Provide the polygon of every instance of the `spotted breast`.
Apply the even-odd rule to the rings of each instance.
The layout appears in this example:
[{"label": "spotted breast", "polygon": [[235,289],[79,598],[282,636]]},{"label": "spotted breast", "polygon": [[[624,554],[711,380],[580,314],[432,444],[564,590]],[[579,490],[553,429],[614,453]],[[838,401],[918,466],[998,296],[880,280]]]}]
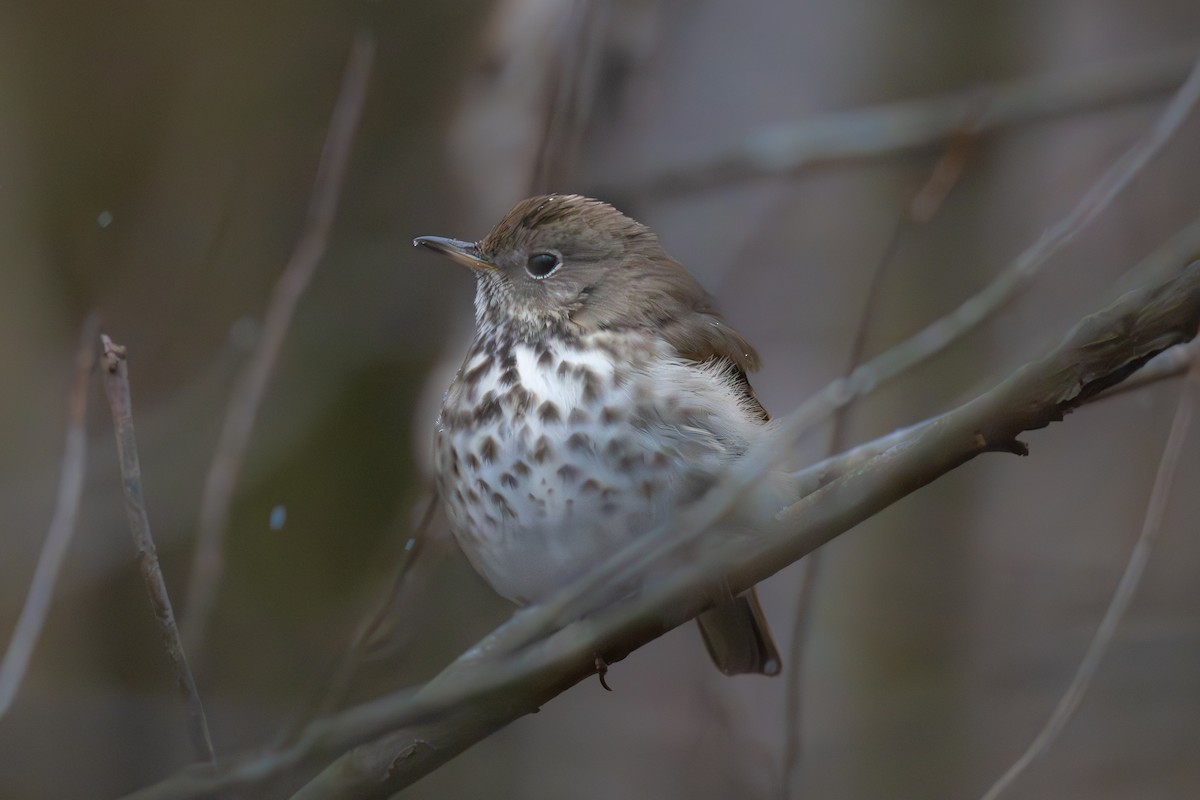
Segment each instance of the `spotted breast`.
[{"label": "spotted breast", "polygon": [[684,501],[700,493],[723,462],[740,456],[762,430],[761,420],[737,398],[744,396],[727,366],[715,363],[700,369],[661,352],[666,344],[598,332],[582,338],[556,337],[547,344],[492,337],[477,339],[445,397],[435,436],[435,465],[451,526],[469,559],[499,593],[520,604],[539,600],[654,525]]}]

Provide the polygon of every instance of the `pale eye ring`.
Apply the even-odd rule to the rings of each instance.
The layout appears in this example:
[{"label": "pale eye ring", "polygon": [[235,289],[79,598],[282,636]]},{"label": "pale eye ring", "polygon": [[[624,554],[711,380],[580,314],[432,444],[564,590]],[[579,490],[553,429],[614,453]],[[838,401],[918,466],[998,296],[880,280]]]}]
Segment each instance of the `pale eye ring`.
[{"label": "pale eye ring", "polygon": [[529,256],[526,266],[527,273],[532,277],[539,280],[548,277],[560,268],[562,264],[561,256],[552,252],[539,252]]}]

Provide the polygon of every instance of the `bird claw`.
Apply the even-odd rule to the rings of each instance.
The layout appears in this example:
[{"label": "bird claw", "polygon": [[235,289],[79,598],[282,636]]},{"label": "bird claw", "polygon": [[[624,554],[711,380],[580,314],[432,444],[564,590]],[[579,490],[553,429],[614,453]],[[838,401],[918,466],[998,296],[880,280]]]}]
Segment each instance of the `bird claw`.
[{"label": "bird claw", "polygon": [[606,675],[608,671],[608,665],[601,655],[596,655],[595,660],[595,669],[601,685],[606,691],[613,692],[612,688],[606,683]]}]

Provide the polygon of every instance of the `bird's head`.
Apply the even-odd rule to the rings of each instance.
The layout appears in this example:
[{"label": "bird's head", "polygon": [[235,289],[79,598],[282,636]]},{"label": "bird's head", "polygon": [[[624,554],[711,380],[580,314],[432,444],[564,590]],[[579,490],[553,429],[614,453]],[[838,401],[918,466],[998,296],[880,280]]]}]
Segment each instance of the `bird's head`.
[{"label": "bird's head", "polygon": [[598,331],[643,330],[664,337],[682,357],[703,362],[715,357],[730,359],[745,372],[755,368],[755,352],[716,312],[711,298],[682,265],[668,256],[651,230],[606,203],[577,195],[543,195],[521,201],[501,219],[486,237],[474,243],[433,236],[420,236],[413,242],[430,248],[472,268],[477,278],[476,319],[480,334],[504,329],[523,339],[535,339],[555,329],[579,336]]}]

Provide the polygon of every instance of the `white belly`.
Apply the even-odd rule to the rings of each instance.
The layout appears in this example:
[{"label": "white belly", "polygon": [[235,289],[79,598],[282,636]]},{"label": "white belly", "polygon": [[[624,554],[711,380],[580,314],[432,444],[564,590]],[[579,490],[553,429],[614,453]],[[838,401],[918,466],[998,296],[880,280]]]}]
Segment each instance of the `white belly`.
[{"label": "white belly", "polygon": [[519,603],[535,602],[589,569],[628,541],[666,519],[682,501],[698,493],[722,463],[739,456],[763,427],[735,402],[715,402],[736,391],[718,368],[708,370],[680,362],[639,357],[617,364],[605,349],[564,347],[555,353],[517,342],[504,352],[472,355],[446,396],[436,435],[435,458],[441,495],[454,533],[468,558],[500,594]]}]

